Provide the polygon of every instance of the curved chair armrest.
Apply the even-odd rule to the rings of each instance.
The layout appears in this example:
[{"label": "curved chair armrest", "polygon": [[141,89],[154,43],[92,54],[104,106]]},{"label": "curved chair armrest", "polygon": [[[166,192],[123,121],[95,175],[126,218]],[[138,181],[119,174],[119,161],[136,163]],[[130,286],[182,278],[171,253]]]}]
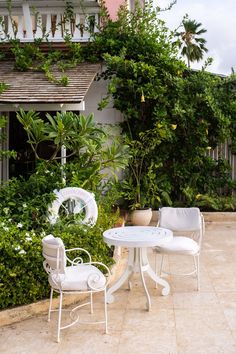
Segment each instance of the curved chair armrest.
[{"label": "curved chair armrest", "polygon": [[[96,261],[89,263],[90,264],[96,266],[102,266],[107,272],[106,276],[105,274],[106,282],[103,287],[106,288],[109,283],[111,278],[111,274],[110,270],[104,263]],[[88,285],[94,290],[99,290],[91,284]],[[88,278],[88,282],[89,284],[89,280]],[[92,277],[91,279],[93,280]]]},{"label": "curved chair armrest", "polygon": [[[83,258],[81,256],[77,257],[72,260],[67,256],[67,253],[66,255],[66,259],[70,264],[74,265],[78,264],[83,263]],[[71,248],[73,249],[69,249],[65,250],[66,254],[67,252],[76,251],[81,251],[85,253],[89,258],[89,263],[91,263],[91,257],[90,253],[86,250],[82,248]]]}]

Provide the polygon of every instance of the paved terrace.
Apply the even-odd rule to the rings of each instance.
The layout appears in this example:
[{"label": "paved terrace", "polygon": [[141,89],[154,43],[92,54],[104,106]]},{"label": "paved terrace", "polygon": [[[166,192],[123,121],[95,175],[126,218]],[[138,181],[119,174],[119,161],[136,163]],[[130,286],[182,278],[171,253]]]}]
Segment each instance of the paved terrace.
[{"label": "paved terrace", "polygon": [[[65,354],[73,353],[100,354],[127,354],[132,353],[139,354],[199,354],[236,353],[236,222],[215,222],[207,223],[201,258],[201,292],[196,291],[196,281],[193,277],[175,278],[168,277],[171,287],[171,294],[165,297],[161,296],[160,289],[155,289],[152,280],[146,279],[151,296],[152,308],[150,312],[145,311],[146,298],[139,277],[134,278],[134,285],[131,292],[124,287],[116,292],[116,301],[109,305],[109,335],[104,334],[102,325],[78,325],[62,331],[60,345],[55,342],[56,321],[54,316],[51,322],[47,324],[46,315],[42,315],[0,328],[0,353],[32,354],[36,353]],[[82,310],[82,317],[92,316],[102,316],[101,298],[97,297],[94,315],[87,314],[87,310]],[[171,259],[167,266],[171,269],[177,265],[176,257]],[[178,267],[182,267],[188,260],[183,258],[182,262],[178,262]],[[153,263],[155,259],[150,251]]]}]

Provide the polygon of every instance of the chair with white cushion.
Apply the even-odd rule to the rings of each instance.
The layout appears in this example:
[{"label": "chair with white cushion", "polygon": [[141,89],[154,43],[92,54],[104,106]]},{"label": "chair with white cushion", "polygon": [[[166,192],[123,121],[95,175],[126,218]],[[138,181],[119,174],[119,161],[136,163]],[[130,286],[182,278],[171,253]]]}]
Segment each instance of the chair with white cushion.
[{"label": "chair with white cushion", "polygon": [[[174,234],[173,240],[161,246],[153,248],[156,253],[156,273],[157,271],[157,259],[158,255],[161,255],[160,275],[163,273],[167,274],[188,276],[189,275],[196,274],[197,278],[197,288],[199,291],[200,287],[199,258],[201,247],[202,238],[205,230],[203,216],[198,208],[182,208],[162,207],[159,211],[159,219],[158,226],[172,230]],[[192,256],[194,263],[194,268],[191,272],[183,273],[171,273],[163,270],[164,255],[174,255],[179,255]]]},{"label": "chair with white cushion", "polygon": [[[58,311],[57,341],[60,342],[60,331],[73,325],[79,322],[79,317],[76,313],[79,308],[90,304],[90,310],[93,314],[93,293],[104,292],[104,320],[93,322],[84,322],[87,323],[105,323],[105,331],[107,334],[107,310],[106,291],[109,280],[110,274],[109,268],[101,262],[92,262],[89,252],[81,248],[75,248],[66,250],[63,242],[60,238],[56,238],[52,235],[47,235],[42,239],[44,261],[43,264],[45,269],[48,274],[48,279],[51,289],[48,317],[48,321],[50,321],[51,312]],[[73,308],[70,312],[70,323],[63,326],[61,324],[63,294],[88,294],[90,297],[89,301],[81,304]],[[54,291],[59,293],[59,309],[55,310],[52,310],[52,300]],[[79,252],[78,257],[71,260],[68,256],[68,252]],[[81,251],[87,259],[84,263],[81,255]],[[104,268],[105,275],[97,268]]]}]

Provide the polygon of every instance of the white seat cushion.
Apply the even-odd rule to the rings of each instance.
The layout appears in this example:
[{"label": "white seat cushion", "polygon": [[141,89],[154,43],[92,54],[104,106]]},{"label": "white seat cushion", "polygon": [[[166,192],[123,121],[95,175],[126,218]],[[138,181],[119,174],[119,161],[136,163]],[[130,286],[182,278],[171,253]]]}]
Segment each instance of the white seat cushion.
[{"label": "white seat cushion", "polygon": [[179,237],[174,237],[173,240],[167,243],[163,244],[163,246],[161,246],[155,247],[155,250],[159,253],[165,253],[169,254],[173,253],[178,254],[187,254],[192,255],[197,254],[200,250],[200,248],[196,241],[190,238],[182,236],[177,236]]},{"label": "white seat cushion", "polygon": [[[89,283],[93,287],[99,290],[105,286],[106,282],[106,278],[100,270],[94,266],[89,264],[82,264],[75,266],[70,266],[65,268],[65,274],[61,274],[57,275],[56,271],[49,275],[49,282],[51,286],[55,289],[59,289],[67,291],[83,291],[90,290]],[[57,286],[55,283],[56,280]]]}]

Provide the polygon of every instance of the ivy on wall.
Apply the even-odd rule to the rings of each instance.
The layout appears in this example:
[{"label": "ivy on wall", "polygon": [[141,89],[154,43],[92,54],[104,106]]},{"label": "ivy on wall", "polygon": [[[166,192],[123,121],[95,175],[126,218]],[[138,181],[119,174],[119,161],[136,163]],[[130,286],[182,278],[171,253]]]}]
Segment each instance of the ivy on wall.
[{"label": "ivy on wall", "polygon": [[[136,147],[135,142],[141,143],[140,134],[144,135],[158,125],[168,128],[173,140],[163,140],[156,149],[151,149],[143,164],[140,188],[145,196],[149,195],[157,195],[154,202],[151,197],[145,203],[157,209],[161,204],[177,205],[191,205],[201,202],[205,195],[217,197],[221,193],[230,196],[235,188],[235,183],[232,179],[230,166],[223,157],[217,161],[208,156],[208,152],[230,137],[232,141],[232,149],[235,145],[236,93],[236,77],[234,73],[228,77],[211,74],[206,70],[213,60],[207,59],[201,71],[194,71],[187,67],[178,56],[178,49],[175,45],[173,35],[159,18],[152,6],[152,1],[146,1],[144,10],[137,5],[133,13],[128,12],[125,6],[121,8],[116,22],[108,21],[102,32],[96,35],[94,41],[87,46],[91,53],[97,53],[98,57],[105,60],[104,70],[101,76],[104,79],[109,79],[108,94],[100,104],[100,109],[104,109],[112,96],[115,108],[122,112],[124,117],[123,130],[130,140],[130,145]],[[127,175],[127,182],[130,187],[136,188],[135,176],[130,182],[131,165]],[[135,199],[128,201],[128,205],[134,205]],[[153,188],[150,194],[150,184]]]},{"label": "ivy on wall", "polygon": [[8,85],[6,83],[2,82],[0,82],[0,94],[7,90]]},{"label": "ivy on wall", "polygon": [[[58,50],[54,48],[52,43],[49,41],[48,36],[39,19],[37,8],[33,9],[37,24],[37,27],[41,27],[42,37],[36,39],[31,43],[21,43],[19,39],[16,38],[17,30],[17,25],[12,14],[12,4],[11,0],[8,0],[7,4],[9,15],[15,38],[10,38],[5,27],[4,19],[0,15],[0,28],[2,28],[2,32],[0,32],[0,49],[2,49],[0,55],[0,60],[7,60],[10,56],[14,61],[14,68],[20,71],[33,70],[42,71],[50,82],[64,86],[67,86],[69,82],[68,76],[66,74],[66,69],[74,67],[85,60],[85,56],[83,52],[83,48],[80,43],[72,42],[72,36],[69,30],[66,29],[66,24],[68,23],[74,27],[77,25],[81,33],[85,30],[89,32],[91,37],[93,36],[96,23],[95,22],[95,16],[88,16],[86,25],[76,24],[74,10],[72,2],[68,1],[65,2],[65,7],[61,22],[57,24],[58,27],[63,28],[63,50]],[[60,79],[56,79],[51,70],[56,67],[62,74]],[[104,0],[101,3],[101,18],[105,18],[107,16],[104,5]],[[83,11],[85,11],[83,1],[81,1],[80,6]],[[56,31],[57,27],[55,25],[53,31]],[[3,53],[7,51],[8,52],[7,56]],[[2,83],[2,89],[6,89]],[[5,39],[7,39],[7,46],[5,40]],[[1,85],[0,87],[0,94],[1,92]]]}]

